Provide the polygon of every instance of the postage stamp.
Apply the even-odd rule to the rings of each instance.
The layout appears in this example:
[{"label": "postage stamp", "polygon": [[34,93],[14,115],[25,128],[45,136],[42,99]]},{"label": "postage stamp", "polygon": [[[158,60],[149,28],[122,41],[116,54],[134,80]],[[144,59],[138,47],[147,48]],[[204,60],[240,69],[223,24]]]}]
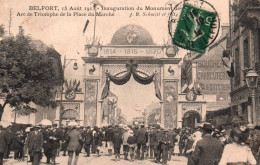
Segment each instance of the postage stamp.
[{"label": "postage stamp", "polygon": [[219,20],[217,12],[205,10],[205,9],[186,3],[184,3],[181,12],[180,11],[178,22],[174,32],[172,36],[172,43],[182,48],[193,51],[203,54],[206,52],[206,48],[212,43],[213,43],[217,36],[219,31]]}]

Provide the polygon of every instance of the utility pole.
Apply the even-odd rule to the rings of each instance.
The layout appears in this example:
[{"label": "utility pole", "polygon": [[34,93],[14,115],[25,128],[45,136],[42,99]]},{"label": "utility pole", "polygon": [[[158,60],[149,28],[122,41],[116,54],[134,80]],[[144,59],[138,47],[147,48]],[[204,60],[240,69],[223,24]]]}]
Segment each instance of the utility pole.
[{"label": "utility pole", "polygon": [[8,31],[10,37],[11,34],[11,30],[12,16],[12,7],[9,11],[9,33]]}]

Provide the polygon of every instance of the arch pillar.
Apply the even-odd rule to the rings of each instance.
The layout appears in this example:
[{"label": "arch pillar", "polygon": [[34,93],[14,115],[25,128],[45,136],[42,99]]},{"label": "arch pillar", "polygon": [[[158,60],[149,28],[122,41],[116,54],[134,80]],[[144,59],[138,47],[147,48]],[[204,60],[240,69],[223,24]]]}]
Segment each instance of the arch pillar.
[{"label": "arch pillar", "polygon": [[186,94],[182,93],[183,94],[179,94],[178,111],[178,127],[183,127],[183,117],[189,112],[193,112],[199,114],[201,122],[204,122],[206,118],[206,102],[203,97],[202,95],[198,95],[196,100],[192,101],[187,100],[186,98]]}]

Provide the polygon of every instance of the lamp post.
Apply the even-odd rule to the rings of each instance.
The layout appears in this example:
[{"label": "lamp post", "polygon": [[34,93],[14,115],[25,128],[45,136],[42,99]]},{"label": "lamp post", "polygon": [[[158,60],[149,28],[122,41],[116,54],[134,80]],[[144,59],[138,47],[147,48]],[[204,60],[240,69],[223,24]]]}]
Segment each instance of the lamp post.
[{"label": "lamp post", "polygon": [[[259,75],[257,74],[255,70],[250,70],[245,77],[247,85],[247,86],[250,90],[252,99],[252,112],[254,113],[249,115],[251,116],[249,117],[253,119],[252,123],[253,121],[253,124],[256,124],[256,110],[255,97],[255,93],[256,87],[257,89]],[[253,118],[252,117],[252,116],[253,115]]]},{"label": "lamp post", "polygon": [[[73,69],[76,70],[78,69],[77,63],[77,59],[66,59],[66,56],[64,56],[64,62],[62,67],[63,77],[65,74],[65,69],[72,61],[76,61],[74,63]],[[62,82],[62,83],[60,102],[60,111],[59,115],[60,113],[59,120],[59,126],[61,126],[62,122],[62,118],[63,104],[62,105],[63,101],[63,94],[64,86],[63,88],[64,80],[64,76]]]}]

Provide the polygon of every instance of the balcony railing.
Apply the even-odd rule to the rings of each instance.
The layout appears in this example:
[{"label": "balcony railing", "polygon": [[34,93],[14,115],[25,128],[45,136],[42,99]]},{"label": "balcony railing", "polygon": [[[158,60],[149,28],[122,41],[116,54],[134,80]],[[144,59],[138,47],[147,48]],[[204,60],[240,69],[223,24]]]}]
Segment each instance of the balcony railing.
[{"label": "balcony railing", "polygon": [[[254,28],[255,20],[259,21],[260,17],[260,0],[239,0],[239,3],[233,5],[233,9],[235,12],[235,14],[238,19],[235,23],[239,24],[240,27],[245,27],[250,29]],[[234,27],[234,31],[236,29],[238,29]]]}]

